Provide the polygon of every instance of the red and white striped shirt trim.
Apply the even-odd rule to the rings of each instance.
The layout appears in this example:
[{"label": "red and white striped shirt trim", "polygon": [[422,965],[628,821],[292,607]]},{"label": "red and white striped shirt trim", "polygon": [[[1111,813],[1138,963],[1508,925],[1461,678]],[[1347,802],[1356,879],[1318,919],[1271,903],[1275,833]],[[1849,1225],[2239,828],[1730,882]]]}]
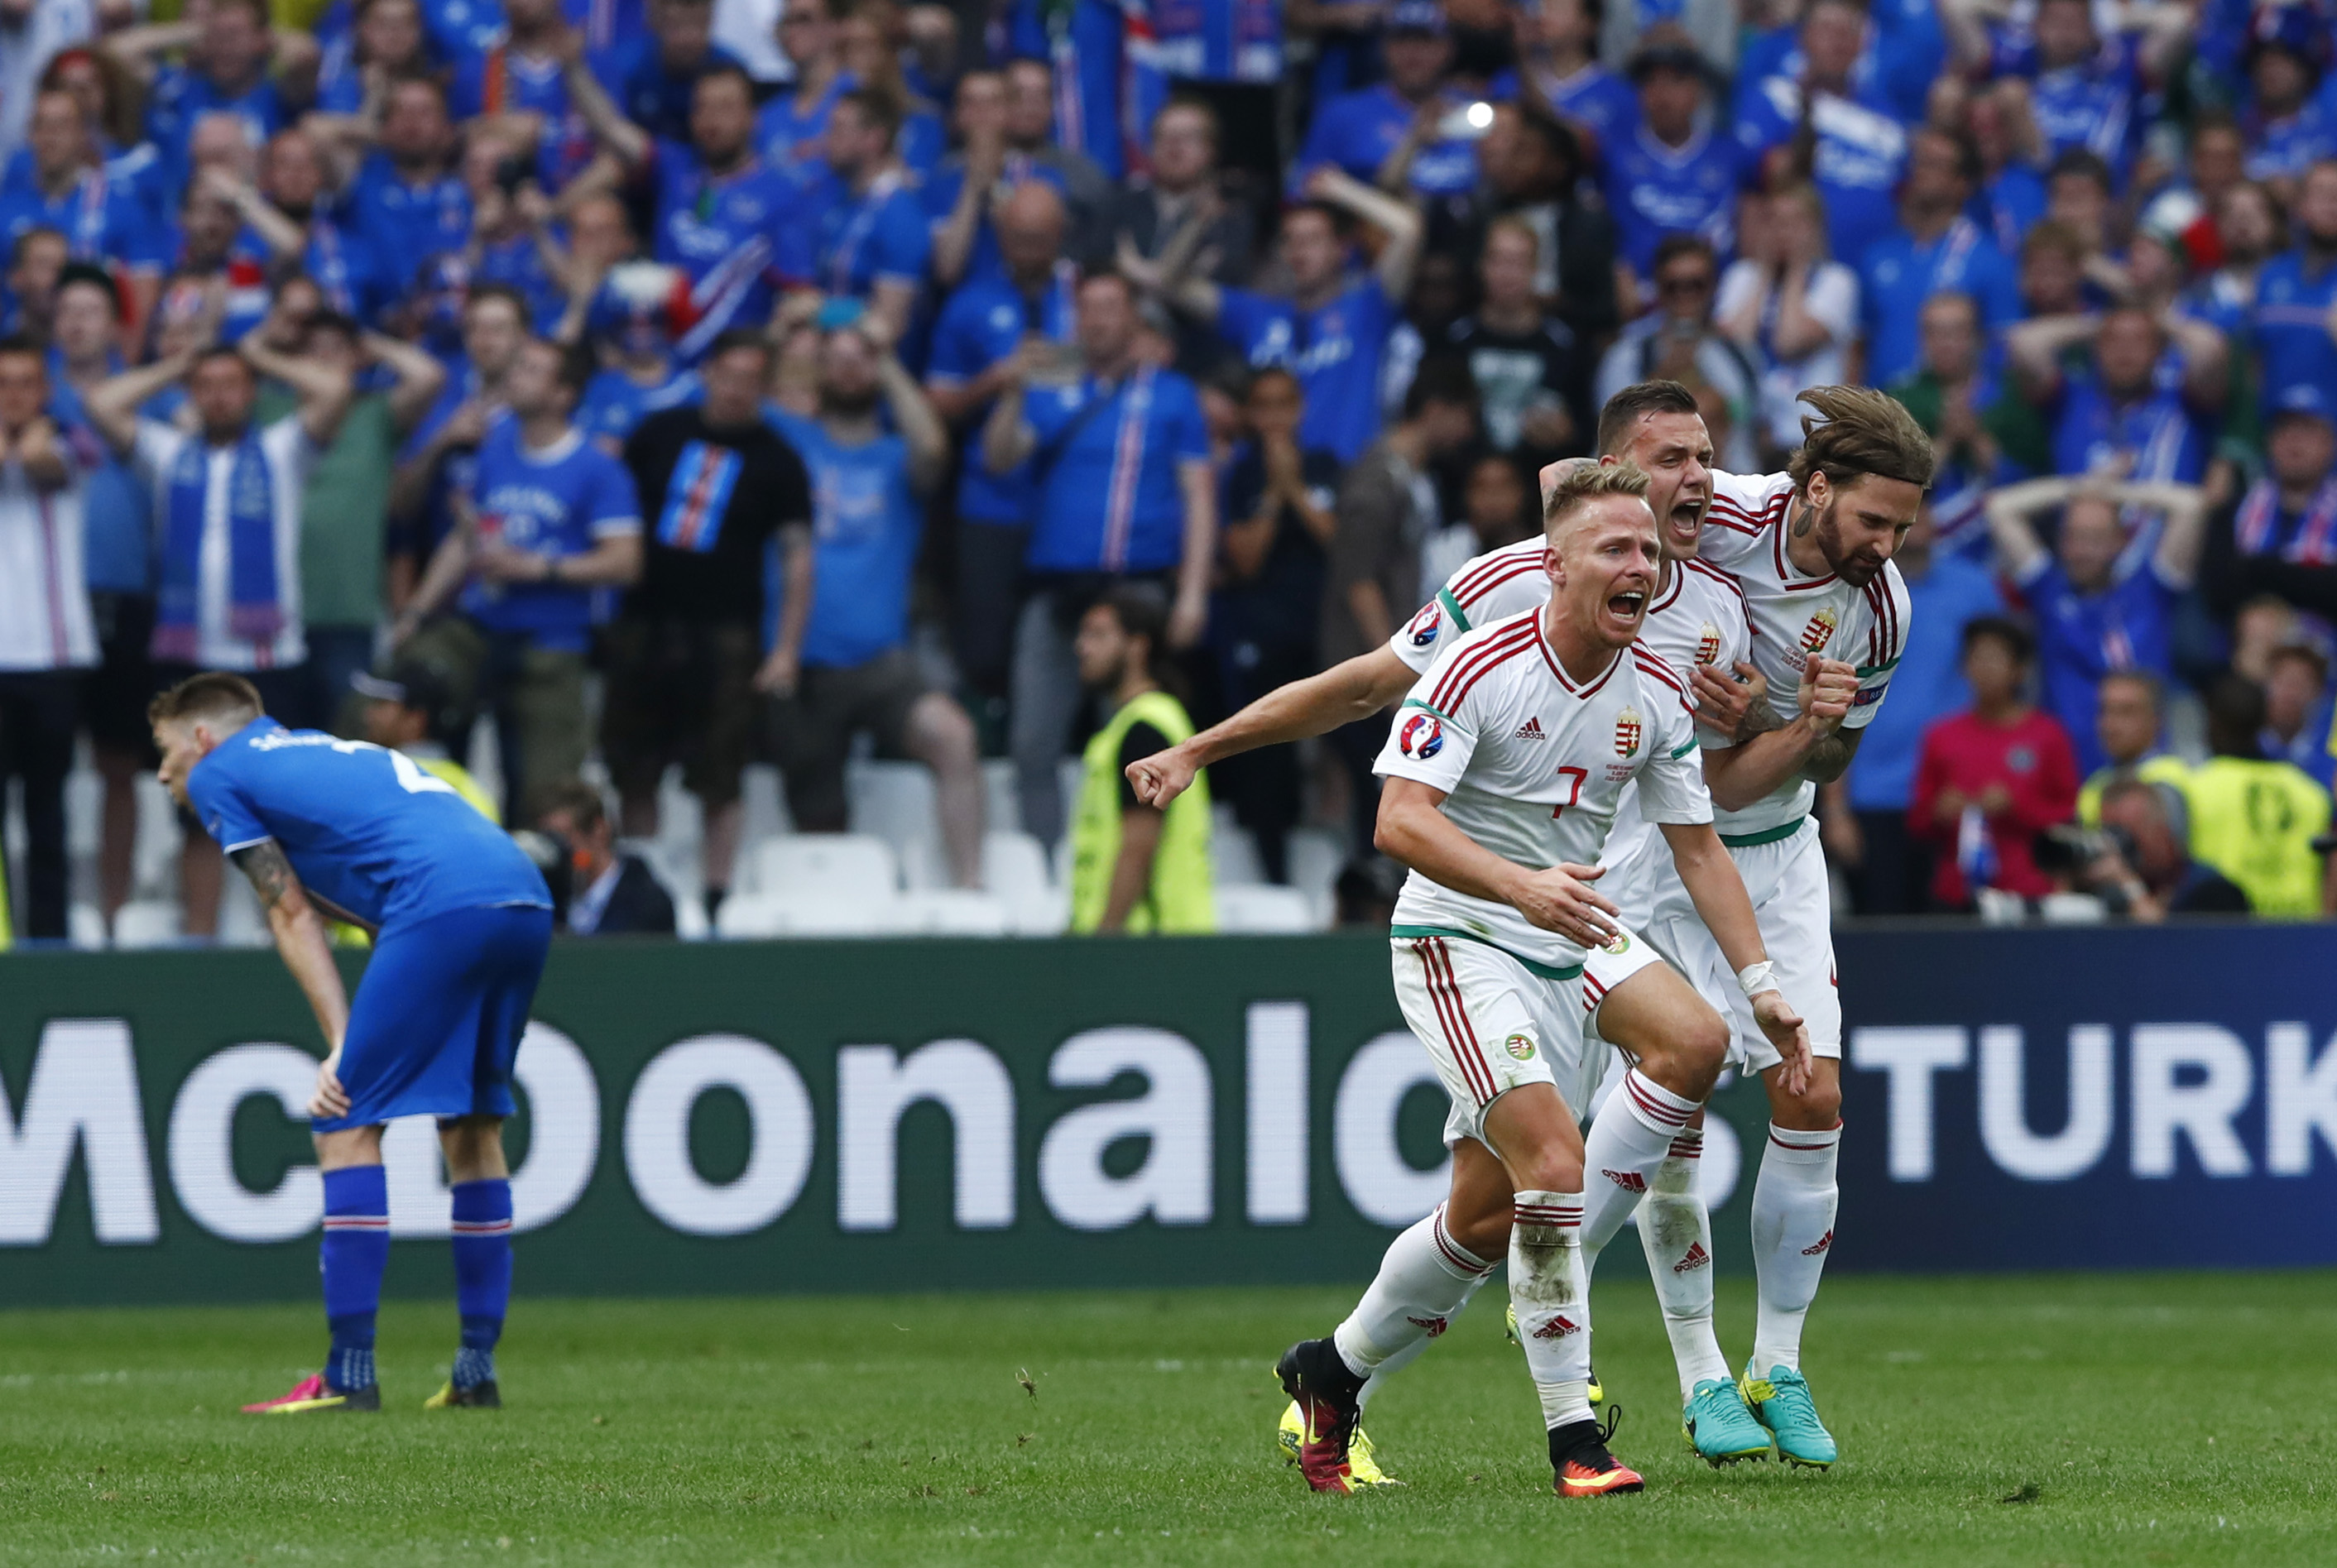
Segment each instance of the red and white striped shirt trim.
[{"label": "red and white striped shirt trim", "polygon": [[1529,571],[1539,571],[1542,563],[1539,555],[1515,557],[1496,551],[1472,567],[1467,568],[1453,580],[1449,589],[1453,599],[1465,608],[1483,597],[1494,588]]},{"label": "red and white striped shirt trim", "polygon": [[1497,633],[1460,655],[1432,693],[1432,706],[1448,716],[1455,716],[1459,704],[1483,675],[1539,638],[1532,621],[1521,621]]}]

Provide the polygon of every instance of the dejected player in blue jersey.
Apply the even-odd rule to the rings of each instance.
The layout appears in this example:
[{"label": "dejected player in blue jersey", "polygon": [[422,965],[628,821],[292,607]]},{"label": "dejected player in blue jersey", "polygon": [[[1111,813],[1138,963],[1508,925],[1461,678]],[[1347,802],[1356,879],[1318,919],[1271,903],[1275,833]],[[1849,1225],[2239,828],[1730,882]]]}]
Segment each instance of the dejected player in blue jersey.
[{"label": "dejected player in blue jersey", "polygon": [[[149,710],[164,784],[247,874],[264,904],[276,947],[311,1005],[328,1047],[309,1108],[325,1200],[321,1266],[331,1349],[324,1370],[249,1414],[379,1409],[374,1359],[376,1314],[389,1248],[389,1217],[381,1149],[383,1124],[400,1115],[436,1116],[451,1186],[461,1340],[449,1383],[427,1402],[431,1408],[500,1406],[494,1359],[510,1292],[512,1199],[500,1125],[513,1114],[512,1067],[546,957],[553,915],[545,881],[520,849],[448,784],[397,752],[313,731],[290,731],[265,716],[257,690],[241,677],[214,672],[193,676],[157,697]],[[328,919],[359,924],[375,932],[374,953],[352,999],[346,993],[328,945]]]}]

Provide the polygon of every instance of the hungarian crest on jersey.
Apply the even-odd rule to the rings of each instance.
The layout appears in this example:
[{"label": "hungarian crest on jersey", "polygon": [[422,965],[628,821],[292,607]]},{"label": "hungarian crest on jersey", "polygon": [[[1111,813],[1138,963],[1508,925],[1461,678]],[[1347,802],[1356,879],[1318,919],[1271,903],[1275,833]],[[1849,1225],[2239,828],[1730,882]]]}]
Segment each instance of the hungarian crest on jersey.
[{"label": "hungarian crest on jersey", "polygon": [[1709,666],[1716,661],[1721,649],[1722,640],[1720,629],[1707,619],[1701,627],[1694,661],[1700,666]]},{"label": "hungarian crest on jersey", "polygon": [[1634,707],[1626,706],[1618,714],[1615,735],[1615,749],[1618,755],[1628,758],[1636,754],[1642,741],[1644,726],[1643,716]]},{"label": "hungarian crest on jersey", "polygon": [[1822,651],[1838,627],[1838,618],[1831,609],[1821,609],[1812,616],[1800,638],[1800,645],[1805,652],[1814,655]]}]

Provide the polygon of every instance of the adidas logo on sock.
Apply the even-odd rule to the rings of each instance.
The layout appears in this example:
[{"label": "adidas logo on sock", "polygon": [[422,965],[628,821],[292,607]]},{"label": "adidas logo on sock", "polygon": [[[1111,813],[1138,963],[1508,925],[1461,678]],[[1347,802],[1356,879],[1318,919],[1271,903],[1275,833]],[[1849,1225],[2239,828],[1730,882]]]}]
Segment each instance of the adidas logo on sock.
[{"label": "adidas logo on sock", "polygon": [[1408,1316],[1406,1321],[1424,1330],[1426,1337],[1431,1339],[1440,1337],[1449,1328],[1449,1320],[1442,1316],[1428,1317]]},{"label": "adidas logo on sock", "polygon": [[1712,1261],[1709,1253],[1700,1242],[1695,1242],[1681,1260],[1672,1267],[1674,1274],[1681,1274],[1709,1266]]},{"label": "adidas logo on sock", "polygon": [[1552,1318],[1549,1323],[1535,1331],[1532,1337],[1538,1339],[1553,1339],[1566,1337],[1580,1331],[1580,1326],[1560,1315]]},{"label": "adidas logo on sock", "polygon": [[1601,1174],[1624,1191],[1634,1193],[1644,1193],[1648,1190],[1645,1178],[1637,1173],[1620,1172],[1610,1170],[1602,1170]]},{"label": "adidas logo on sock", "polygon": [[1514,732],[1514,738],[1525,740],[1540,740],[1546,738],[1546,734],[1541,727],[1537,716],[1529,717],[1527,722]]},{"label": "adidas logo on sock", "polygon": [[1814,1257],[1826,1253],[1830,1249],[1833,1237],[1831,1228],[1819,1241],[1811,1247],[1802,1250],[1802,1255]]}]

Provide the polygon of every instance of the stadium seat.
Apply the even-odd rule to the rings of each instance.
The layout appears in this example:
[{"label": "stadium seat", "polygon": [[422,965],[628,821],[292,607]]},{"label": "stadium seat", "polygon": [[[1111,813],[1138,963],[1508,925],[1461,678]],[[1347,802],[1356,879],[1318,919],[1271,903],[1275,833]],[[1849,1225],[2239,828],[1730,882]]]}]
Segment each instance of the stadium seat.
[{"label": "stadium seat", "polygon": [[143,900],[128,902],[117,911],[114,925],[114,946],[124,949],[152,948],[173,945],[181,940],[182,923],[181,908],[175,902],[158,900]]},{"label": "stadium seat", "polygon": [[133,886],[139,892],[165,893],[176,887],[176,859],[182,841],[176,806],[154,774],[143,772],[137,775],[135,786],[138,823],[133,855]]},{"label": "stadium seat", "polygon": [[899,930],[905,934],[1003,937],[1013,930],[1007,904],[989,892],[969,890],[939,888],[914,890],[900,896],[895,904]]},{"label": "stadium seat", "polygon": [[754,876],[751,891],[759,894],[803,895],[826,893],[869,898],[880,892],[889,901],[901,884],[894,849],[882,838],[854,834],[793,834],[766,841],[753,849]]},{"label": "stadium seat", "polygon": [[1301,828],[1291,833],[1287,852],[1290,883],[1305,896],[1318,926],[1329,926],[1335,912],[1335,885],[1347,856],[1342,835],[1321,828]]},{"label": "stadium seat", "polygon": [[102,950],[108,945],[103,915],[98,905],[75,901],[68,909],[68,938],[73,947],[85,950]]},{"label": "stadium seat", "polygon": [[985,890],[1006,906],[1012,930],[1024,935],[1055,934],[1062,930],[1067,917],[1066,901],[1049,872],[1046,853],[1036,839],[1019,832],[993,832],[986,835],[983,846],[983,878]]},{"label": "stadium seat", "polygon": [[1266,880],[1254,837],[1236,823],[1230,807],[1220,803],[1214,807],[1211,851],[1214,880],[1218,886],[1264,884]]},{"label": "stadium seat", "polygon": [[875,936],[893,933],[899,929],[900,898],[892,889],[865,884],[859,887],[733,895],[723,902],[716,924],[717,933],[727,938],[760,938],[797,936]]},{"label": "stadium seat", "polygon": [[1231,933],[1284,933],[1309,931],[1319,927],[1304,893],[1294,888],[1265,884],[1220,884],[1215,891],[1219,930]]},{"label": "stadium seat", "polygon": [[857,761],[848,764],[846,782],[851,833],[880,838],[892,846],[900,864],[905,886],[911,889],[946,886],[948,881],[940,842],[933,774],[922,763]]},{"label": "stadium seat", "polygon": [[68,854],[76,859],[94,857],[100,849],[103,785],[102,776],[91,768],[77,768],[67,776],[65,798]]},{"label": "stadium seat", "polygon": [[230,865],[223,880],[216,940],[223,946],[262,947],[270,945],[273,940],[256,894],[247,878]]}]

